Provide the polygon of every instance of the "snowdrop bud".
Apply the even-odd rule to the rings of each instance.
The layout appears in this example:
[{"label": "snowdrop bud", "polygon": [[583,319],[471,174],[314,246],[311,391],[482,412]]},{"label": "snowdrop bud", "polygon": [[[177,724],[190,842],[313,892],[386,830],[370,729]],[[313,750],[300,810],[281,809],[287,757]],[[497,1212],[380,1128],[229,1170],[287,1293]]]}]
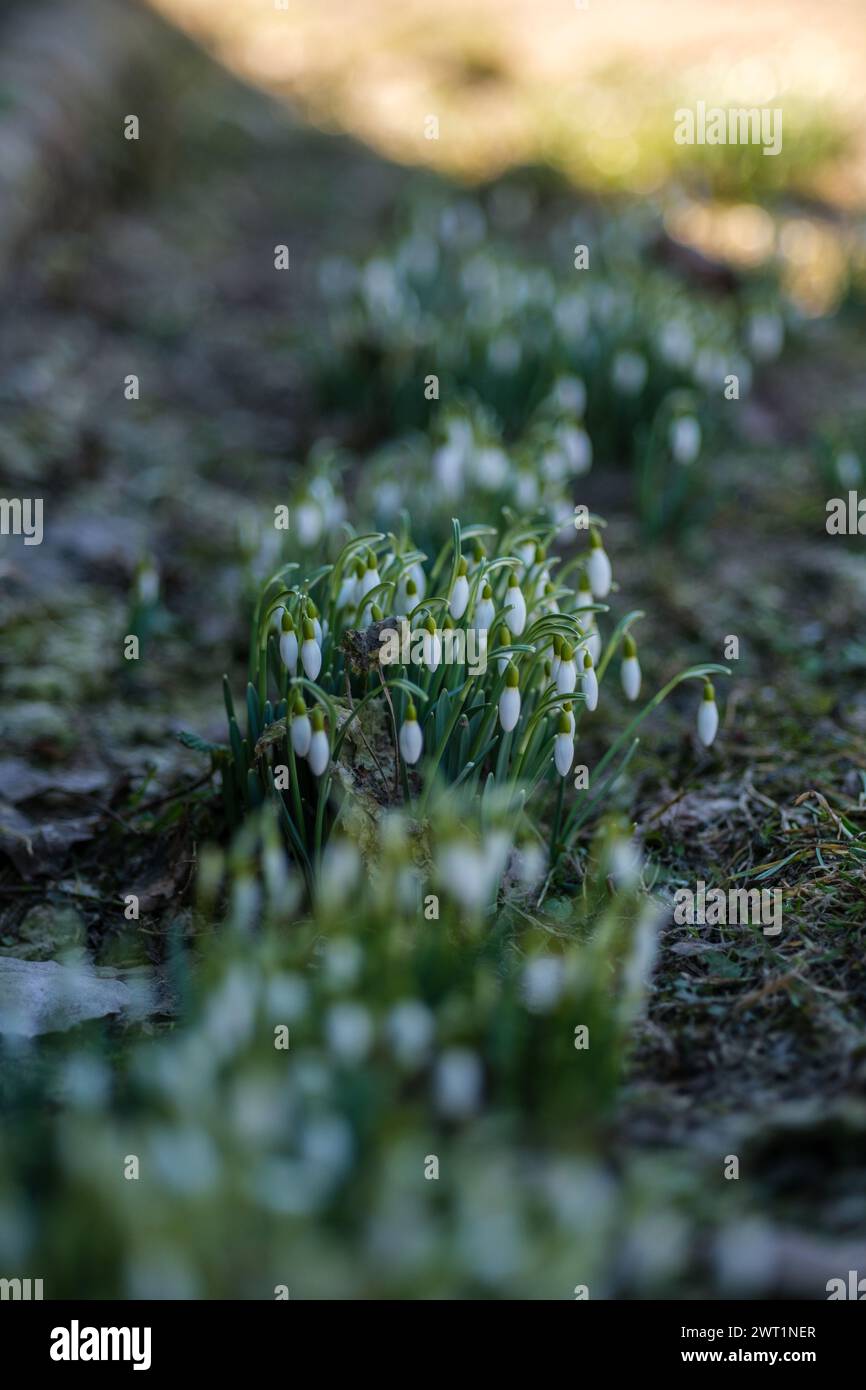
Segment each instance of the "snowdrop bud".
[{"label": "snowdrop bud", "polygon": [[293,620],[288,610],[284,610],[281,619],[280,653],[284,664],[292,676],[296,675],[298,655],[298,642]]},{"label": "snowdrop bud", "polygon": [[558,603],[554,597],[556,591],[554,584],[548,581],[544,586],[543,595],[544,605],[547,611],[551,613],[557,613],[560,611]]},{"label": "snowdrop bud", "polygon": [[563,639],[560,634],[555,634],[552,640],[552,650],[551,675],[553,679],[557,678],[561,664],[563,644]]},{"label": "snowdrop bud", "polygon": [[668,435],[671,452],[677,463],[686,466],[694,462],[698,456],[701,446],[701,429],[697,419],[690,415],[676,418],[671,422]]},{"label": "snowdrop bud", "polygon": [[641,682],[641,671],[637,656],[636,644],[629,634],[625,636],[623,647],[624,658],[621,667],[621,681],[623,690],[627,698],[632,701],[638,698]]},{"label": "snowdrop bud", "polygon": [[581,572],[578,583],[578,590],[576,600],[576,608],[579,609],[589,606],[594,602],[591,584],[589,577],[585,572]]},{"label": "snowdrop bud", "polygon": [[442,653],[441,644],[433,617],[428,614],[423,625],[425,634],[422,640],[422,651],[424,663],[431,671],[435,671],[440,663]]},{"label": "snowdrop bud", "polygon": [[478,536],[473,539],[473,562],[470,568],[470,573],[474,572],[487,557],[486,549]]},{"label": "snowdrop bud", "polygon": [[399,1063],[408,1067],[420,1065],[425,1060],[435,1033],[435,1017],[428,1007],[420,1001],[409,999],[396,1004],[389,1013],[386,1024],[386,1034]]},{"label": "snowdrop bud", "polygon": [[399,740],[400,753],[407,764],[412,765],[419,761],[423,748],[423,739],[421,730],[417,720],[417,714],[414,704],[410,701],[407,706],[405,719],[400,729]]},{"label": "snowdrop bud", "polygon": [[327,768],[330,758],[330,749],[328,737],[324,729],[324,718],[321,710],[318,706],[313,710],[312,719],[312,730],[307,758],[311,770],[316,777],[321,776]]},{"label": "snowdrop bud", "polygon": [[556,678],[556,686],[558,694],[571,694],[575,689],[577,677],[577,671],[574,659],[574,650],[567,642],[563,642],[561,653],[561,659]]},{"label": "snowdrop bud", "polygon": [[512,572],[509,577],[505,601],[505,622],[514,636],[520,636],[525,628],[526,620],[526,603],[519,586],[516,574]]},{"label": "snowdrop bud", "polygon": [[713,742],[717,733],[719,718],[714,689],[711,683],[707,681],[704,687],[703,697],[698,714],[698,735],[701,742],[705,747],[709,747]]},{"label": "snowdrop bud", "polygon": [[597,665],[601,653],[602,643],[601,636],[596,625],[594,622],[588,628],[588,634],[585,641],[585,647],[592,659],[593,665]]},{"label": "snowdrop bud", "polygon": [[358,581],[363,572],[363,567],[358,563],[343,577],[337,599],[337,609],[341,610],[355,605],[357,599]]},{"label": "snowdrop bud", "polygon": [[461,556],[458,565],[457,575],[451,593],[449,608],[451,616],[455,621],[459,621],[465,613],[469,598],[469,585],[467,575],[467,561]]},{"label": "snowdrop bud", "polygon": [[359,583],[358,594],[359,600],[363,599],[370,591],[378,586],[381,582],[374,553],[368,550],[366,565]]},{"label": "snowdrop bud", "polygon": [[598,702],[598,683],[590,653],[585,651],[583,661],[583,670],[582,689],[587,709],[592,712],[596,709]]},{"label": "snowdrop bud", "polygon": [[298,757],[306,757],[309,750],[312,731],[310,722],[303,697],[298,693],[295,697],[291,721],[291,739],[294,752]]},{"label": "snowdrop bud", "polygon": [[601,536],[598,530],[593,527],[590,533],[590,550],[587,563],[587,573],[593,596],[598,599],[606,597],[611,587],[612,573],[609,559],[603,547]]},{"label": "snowdrop bud", "polygon": [[415,562],[412,566],[410,572],[411,579],[414,584],[418,596],[416,602],[422,601],[426,593],[427,583],[426,575],[420,562]]},{"label": "snowdrop bud", "polygon": [[536,545],[532,538],[516,546],[516,553],[522,564],[525,571],[529,569],[535,559]]},{"label": "snowdrop bud", "polygon": [[301,660],[305,674],[309,680],[315,681],[321,669],[322,661],[321,649],[315,638],[315,630],[313,622],[309,619],[305,619],[303,625],[303,632],[304,640],[301,647]]},{"label": "snowdrop bud", "polygon": [[561,710],[562,714],[566,715],[569,721],[569,727],[572,737],[574,737],[575,731],[575,721],[573,711],[573,706],[571,702],[566,702],[562,705]]},{"label": "snowdrop bud", "polygon": [[397,605],[398,609],[410,612],[416,607],[420,600],[416,583],[414,578],[410,575],[405,577],[401,583],[397,599]]},{"label": "snowdrop bud", "polygon": [[348,1000],[332,1005],[326,1016],[326,1030],[329,1048],[340,1060],[350,1063],[363,1061],[369,1050],[373,1040],[373,1025],[368,1010],[362,1005]]},{"label": "snowdrop bud", "polygon": [[475,612],[475,626],[480,631],[488,631],[495,615],[495,606],[493,602],[491,586],[485,582],[482,589],[481,599],[476,603]]},{"label": "snowdrop bud", "polygon": [[510,663],[506,676],[506,683],[499,700],[499,716],[502,729],[507,733],[512,731],[516,726],[520,715],[521,701],[518,685],[518,672],[514,665]]},{"label": "snowdrop bud", "polygon": [[[501,647],[509,647],[511,643],[511,635],[504,625],[499,628],[497,645]],[[500,656],[497,663],[499,674],[503,673],[509,665],[509,658],[506,656]]]},{"label": "snowdrop bud", "polygon": [[557,772],[563,778],[568,775],[574,758],[574,741],[568,716],[564,712],[560,717],[557,734],[554,743],[554,759]]},{"label": "snowdrop bud", "polygon": [[311,599],[307,599],[306,604],[306,617],[312,621],[314,630],[314,636],[317,643],[321,648],[323,638],[323,631],[318,610],[316,606]]}]

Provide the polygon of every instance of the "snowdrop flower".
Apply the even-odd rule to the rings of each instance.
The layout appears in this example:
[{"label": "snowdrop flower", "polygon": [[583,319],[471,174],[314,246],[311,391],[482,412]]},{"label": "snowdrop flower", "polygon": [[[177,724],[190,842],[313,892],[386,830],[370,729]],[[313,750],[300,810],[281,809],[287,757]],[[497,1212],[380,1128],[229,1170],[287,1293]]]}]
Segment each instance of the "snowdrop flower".
[{"label": "snowdrop flower", "polygon": [[495,606],[493,601],[492,590],[488,583],[484,583],[480,599],[475,605],[475,627],[480,631],[488,631],[493,621],[495,614]]},{"label": "snowdrop flower", "polygon": [[281,633],[279,645],[282,661],[292,676],[296,675],[297,671],[298,651],[298,641],[293,620],[288,610],[284,609],[281,620]]},{"label": "snowdrop flower", "polygon": [[759,311],[752,314],[748,323],[747,334],[749,348],[753,356],[757,359],[765,361],[771,360],[777,356],[781,350],[784,339],[784,326],[781,318],[776,313]]},{"label": "snowdrop flower", "polygon": [[698,713],[698,735],[701,742],[705,747],[709,747],[713,742],[717,733],[719,718],[713,685],[707,680],[704,687],[703,698]]},{"label": "snowdrop flower", "polygon": [[641,671],[637,656],[636,644],[630,635],[626,635],[623,645],[624,658],[621,667],[621,679],[622,687],[627,699],[633,701],[638,698],[641,682]]},{"label": "snowdrop flower", "polygon": [[324,520],[320,507],[312,500],[302,500],[294,509],[294,528],[302,547],[309,548],[317,544],[322,534]]},{"label": "snowdrop flower", "polygon": [[534,562],[536,551],[536,544],[534,540],[529,539],[519,544],[515,549],[515,553],[520,560],[525,574]]},{"label": "snowdrop flower", "polygon": [[599,599],[605,598],[611,589],[612,575],[611,564],[603,546],[601,536],[597,528],[593,527],[590,532],[590,550],[587,562],[587,573],[591,590],[594,598]]},{"label": "snowdrop flower", "polygon": [[516,726],[520,715],[521,705],[521,700],[518,682],[518,672],[514,665],[510,663],[506,675],[506,683],[499,700],[499,717],[501,726],[504,732],[511,732]]},{"label": "snowdrop flower", "polygon": [[313,710],[312,719],[312,732],[307,757],[310,768],[314,775],[318,777],[324,773],[330,760],[330,749],[328,737],[324,729],[324,717],[321,710],[318,706]]},{"label": "snowdrop flower", "polygon": [[560,634],[554,634],[552,642],[551,678],[556,680],[560,669],[562,659],[563,639]]},{"label": "snowdrop flower", "polygon": [[512,571],[509,576],[505,600],[505,621],[512,634],[518,637],[523,633],[526,622],[526,602],[519,586],[516,574]]},{"label": "snowdrop flower", "polygon": [[558,723],[558,730],[554,742],[554,759],[557,772],[563,778],[568,775],[574,758],[574,740],[571,725],[572,716],[562,713]]},{"label": "snowdrop flower", "polygon": [[694,462],[700,452],[702,437],[700,425],[693,415],[678,416],[671,422],[668,434],[669,445],[674,459],[679,464],[686,466]]},{"label": "snowdrop flower", "polygon": [[594,601],[592,590],[589,577],[587,573],[581,571],[578,581],[578,587],[576,599],[576,607],[578,610],[592,605]]},{"label": "snowdrop flower", "polygon": [[314,623],[308,618],[303,621],[303,635],[304,639],[301,648],[301,660],[305,674],[309,680],[315,681],[321,669],[322,663],[322,656],[321,649],[316,640]]},{"label": "snowdrop flower", "polygon": [[[497,645],[506,648],[511,646],[511,635],[505,626],[500,626]],[[500,675],[506,670],[510,663],[509,657],[505,655],[498,657],[498,671]]]},{"label": "snowdrop flower", "polygon": [[561,653],[561,659],[556,678],[556,689],[559,694],[571,694],[575,689],[577,677],[577,670],[574,658],[574,649],[569,643],[563,642]]},{"label": "snowdrop flower", "polygon": [[452,589],[449,606],[450,615],[455,621],[459,621],[465,613],[469,599],[469,585],[467,575],[468,566],[465,559],[462,555],[458,563],[457,575]]},{"label": "snowdrop flower", "polygon": [[564,963],[561,957],[543,955],[529,960],[524,969],[522,981],[522,993],[525,1005],[531,1012],[546,1013],[552,1010],[560,999],[565,981]]},{"label": "snowdrop flower", "polygon": [[475,478],[479,486],[485,490],[491,492],[499,490],[507,480],[509,469],[507,457],[502,450],[494,447],[486,447],[478,451],[475,458],[474,467]]},{"label": "snowdrop flower", "polygon": [[440,1111],[446,1116],[453,1119],[468,1118],[478,1107],[480,1102],[483,1076],[481,1064],[476,1054],[465,1048],[452,1048],[442,1054],[436,1066],[434,1080],[436,1103]]},{"label": "snowdrop flower", "polygon": [[586,403],[586,389],[582,380],[574,376],[562,376],[554,383],[553,394],[554,400],[559,409],[570,412],[579,417],[583,414]]},{"label": "snowdrop flower", "polygon": [[598,703],[598,683],[590,652],[585,651],[583,661],[583,668],[582,691],[584,696],[586,707],[589,711],[594,711]]},{"label": "snowdrop flower", "polygon": [[592,462],[592,445],[589,436],[583,429],[572,426],[564,426],[557,431],[557,440],[567,461],[569,473],[573,476],[581,476],[590,470]]},{"label": "snowdrop flower", "polygon": [[359,603],[367,594],[381,583],[375,555],[372,550],[368,550],[366,565],[358,585],[358,599]]},{"label": "snowdrop flower", "polygon": [[400,730],[399,739],[399,747],[401,755],[407,764],[414,765],[420,758],[423,748],[423,738],[421,729],[417,719],[417,714],[414,704],[410,701],[407,706],[405,718]]},{"label": "snowdrop flower", "polygon": [[306,757],[310,747],[312,730],[305,703],[301,694],[297,692],[294,702],[291,721],[291,739],[294,752],[298,757]]},{"label": "snowdrop flower", "polygon": [[611,374],[614,387],[623,394],[632,396],[640,393],[644,386],[648,375],[648,366],[643,356],[636,352],[628,350],[624,350],[617,353],[613,361]]},{"label": "snowdrop flower", "polygon": [[424,636],[422,640],[422,652],[424,664],[434,673],[440,663],[442,654],[441,642],[436,630],[436,626],[432,615],[428,614],[423,623]]},{"label": "snowdrop flower", "polygon": [[414,583],[418,597],[417,602],[422,601],[426,594],[427,580],[422,566],[420,562],[416,562],[411,566],[410,573],[411,579]]},{"label": "snowdrop flower", "polygon": [[343,576],[337,599],[337,609],[341,610],[348,607],[354,607],[357,601],[359,580],[363,576],[364,568],[360,561],[356,561],[354,566]]},{"label": "snowdrop flower", "polygon": [[414,578],[410,575],[404,577],[401,581],[397,596],[397,608],[401,611],[412,612],[420,600]]}]

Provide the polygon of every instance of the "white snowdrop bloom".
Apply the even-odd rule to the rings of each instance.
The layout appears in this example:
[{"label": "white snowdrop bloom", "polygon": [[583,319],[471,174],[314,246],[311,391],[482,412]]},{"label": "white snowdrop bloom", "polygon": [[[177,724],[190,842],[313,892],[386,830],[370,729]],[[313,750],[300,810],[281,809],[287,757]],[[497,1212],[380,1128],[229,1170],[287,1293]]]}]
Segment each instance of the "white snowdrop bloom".
[{"label": "white snowdrop bloom", "polygon": [[622,350],[616,354],[613,360],[611,374],[614,387],[624,395],[634,396],[640,393],[644,386],[648,375],[648,366],[644,357],[639,353],[629,350]]},{"label": "white snowdrop bloom", "polygon": [[575,689],[577,678],[577,669],[574,657],[574,650],[572,646],[563,641],[560,664],[556,676],[556,689],[559,694],[566,695],[573,693]]},{"label": "white snowdrop bloom", "polygon": [[281,658],[284,664],[292,676],[296,676],[299,649],[297,635],[292,617],[287,610],[283,610],[281,621],[281,632],[279,645]]},{"label": "white snowdrop bloom", "polygon": [[524,512],[529,511],[537,506],[539,498],[539,491],[538,482],[534,474],[525,469],[521,469],[516,472],[514,479],[514,499],[518,508]]},{"label": "white snowdrop bloom", "polygon": [[592,466],[592,445],[588,434],[582,429],[572,425],[558,428],[556,436],[566,460],[568,471],[571,476],[583,476]]},{"label": "white snowdrop bloom", "polygon": [[687,366],[691,360],[694,352],[694,338],[688,325],[683,320],[673,319],[663,324],[659,333],[658,342],[660,354],[667,364],[683,368]]},{"label": "white snowdrop bloom", "polygon": [[434,1075],[434,1090],[437,1107],[444,1116],[453,1119],[466,1119],[477,1110],[480,1103],[483,1079],[482,1066],[476,1054],[468,1049],[455,1047],[443,1052],[436,1064]]},{"label": "white snowdrop bloom", "polygon": [[597,667],[602,648],[602,640],[596,624],[593,622],[587,634],[585,644],[585,648],[589,653],[592,659],[593,665]]},{"label": "white snowdrop bloom", "polygon": [[563,340],[569,343],[576,343],[583,339],[589,327],[589,306],[584,295],[574,292],[557,300],[554,310],[554,321]]},{"label": "white snowdrop bloom", "polygon": [[373,491],[373,504],[375,513],[385,518],[392,518],[397,515],[403,504],[403,493],[399,483],[393,480],[386,480],[377,483]]},{"label": "white snowdrop bloom", "polygon": [[843,487],[856,490],[862,482],[862,469],[859,457],[853,451],[843,451],[836,457],[835,464],[836,475]]},{"label": "white snowdrop bloom", "polygon": [[624,640],[623,649],[624,657],[621,667],[621,679],[622,687],[627,699],[634,701],[639,695],[641,683],[641,672],[637,654],[636,644],[628,634]]},{"label": "white snowdrop bloom", "polygon": [[[325,1114],[308,1118],[300,1135],[300,1152],[304,1161],[315,1173],[317,1178],[326,1175],[331,1180],[349,1171],[355,1154],[355,1140],[351,1126],[343,1117],[335,1114]],[[349,1054],[345,1060],[361,1060],[357,1054]],[[347,1030],[347,1041],[351,1041]]]},{"label": "white snowdrop bloom", "polygon": [[505,622],[512,634],[518,637],[523,633],[526,622],[526,603],[518,582],[516,574],[512,571],[509,576],[505,600]]},{"label": "white snowdrop bloom", "polygon": [[521,699],[518,684],[518,673],[516,667],[510,665],[506,675],[506,683],[500,697],[499,706],[499,716],[500,724],[504,732],[511,732],[516,726],[520,715],[521,705]]},{"label": "white snowdrop bloom", "polygon": [[515,553],[520,560],[523,567],[524,573],[529,569],[535,560],[536,546],[536,542],[532,539],[528,539],[515,547]]},{"label": "white snowdrop bloom", "polygon": [[612,579],[612,571],[610,561],[604,549],[600,533],[594,526],[590,533],[590,549],[587,561],[587,574],[594,599],[604,599],[610,591]]},{"label": "white snowdrop bloom", "polygon": [[687,415],[678,417],[671,422],[668,435],[670,449],[675,461],[684,466],[693,463],[699,455],[702,441],[702,434],[700,426],[695,416]]},{"label": "white snowdrop bloom", "polygon": [[337,609],[341,610],[347,607],[354,607],[357,601],[358,593],[358,581],[363,571],[363,567],[358,566],[358,571],[353,565],[343,576],[337,598]]},{"label": "white snowdrop bloom", "polygon": [[436,450],[432,459],[432,469],[439,489],[448,497],[458,497],[462,494],[466,459],[462,450],[453,444],[447,443]]},{"label": "white snowdrop bloom", "polygon": [[725,356],[717,350],[711,347],[705,347],[700,350],[695,357],[692,375],[695,381],[705,389],[722,388],[725,377],[728,373],[728,365]]},{"label": "white snowdrop bloom", "polygon": [[584,652],[582,683],[582,691],[587,709],[591,712],[596,709],[598,702],[598,681],[589,652]]},{"label": "white snowdrop bloom", "polygon": [[476,482],[483,489],[490,492],[497,491],[503,487],[508,478],[509,468],[508,460],[503,450],[493,447],[486,447],[478,450],[474,458],[473,470]]},{"label": "white snowdrop bloom", "polygon": [[399,746],[401,755],[407,764],[414,765],[419,759],[423,750],[423,738],[421,729],[417,719],[417,714],[414,704],[410,701],[407,706],[405,718],[400,730],[399,739]]},{"label": "white snowdrop bloom", "polygon": [[305,616],[310,619],[313,625],[315,642],[321,647],[323,640],[323,628],[316,605],[309,599],[307,599]]},{"label": "white snowdrop bloom", "polygon": [[708,748],[713,742],[716,736],[719,720],[718,710],[715,701],[714,688],[708,680],[704,687],[703,697],[698,713],[698,735],[701,743]]},{"label": "white snowdrop bloom", "polygon": [[482,587],[481,596],[476,603],[474,617],[474,625],[478,631],[488,631],[494,619],[495,613],[495,606],[493,601],[492,590],[489,584],[485,583]]},{"label": "white snowdrop bloom", "polygon": [[561,708],[561,714],[565,715],[568,721],[569,731],[573,739],[575,733],[575,720],[573,710],[572,702],[565,702]]},{"label": "white snowdrop bloom", "polygon": [[453,621],[459,621],[465,613],[469,599],[469,584],[467,576],[467,562],[461,555],[458,565],[457,575],[452,588],[449,605],[449,611]]},{"label": "white snowdrop bloom", "polygon": [[415,580],[410,574],[402,578],[397,590],[396,605],[398,612],[411,613],[420,601]]},{"label": "white snowdrop bloom", "polygon": [[332,1005],[326,1014],[326,1034],[330,1050],[343,1061],[356,1062],[364,1060],[370,1049],[373,1039],[373,1024],[368,1010],[358,1002],[344,1001]]},{"label": "white snowdrop bloom", "polygon": [[552,640],[551,653],[551,678],[556,682],[561,664],[562,658],[563,639],[559,634],[555,634]]},{"label": "white snowdrop bloom", "polygon": [[547,1013],[556,1007],[562,994],[565,976],[564,963],[560,957],[545,955],[532,958],[527,962],[523,972],[521,991],[526,1008],[535,1013]]},{"label": "white snowdrop bloom", "polygon": [[375,555],[372,551],[368,551],[365,568],[358,584],[358,601],[360,602],[364,597],[381,583]]},{"label": "white snowdrop bloom", "polygon": [[553,396],[556,405],[559,409],[573,414],[578,417],[582,416],[586,405],[586,389],[583,381],[575,376],[562,376],[554,383]]},{"label": "white snowdrop bloom", "polygon": [[292,746],[296,756],[301,757],[306,757],[309,750],[312,733],[312,728],[302,696],[298,693],[295,697],[291,722],[291,736]]},{"label": "white snowdrop bloom", "polygon": [[421,562],[415,562],[412,566],[410,572],[411,578],[415,585],[416,591],[418,596],[416,602],[420,602],[424,599],[427,589],[427,579]]},{"label": "white snowdrop bloom", "polygon": [[434,619],[429,614],[423,624],[424,635],[422,641],[422,654],[424,663],[432,673],[437,669],[441,661],[442,653],[441,641],[436,630]]},{"label": "white snowdrop bloom", "polygon": [[570,727],[569,716],[563,713],[560,717],[558,725],[558,731],[554,741],[554,759],[557,772],[563,778],[569,774],[574,758],[574,740]]},{"label": "white snowdrop bloom", "polygon": [[539,464],[539,470],[542,477],[546,482],[558,483],[565,479],[568,473],[568,462],[567,457],[562,449],[556,447],[547,449],[542,453]]},{"label": "white snowdrop bloom", "polygon": [[301,648],[301,661],[305,674],[310,681],[315,681],[321,669],[322,661],[321,646],[316,642],[314,623],[309,619],[305,619],[303,625],[303,634],[304,638]]},{"label": "white snowdrop bloom", "polygon": [[330,761],[330,747],[327,734],[324,729],[324,718],[320,708],[316,707],[313,712],[311,722],[312,729],[307,758],[311,770],[315,776],[321,776],[325,771]]},{"label": "white snowdrop bloom", "polygon": [[294,531],[298,538],[299,544],[304,548],[310,548],[318,543],[322,536],[324,525],[324,519],[321,509],[315,502],[303,500],[293,510]]},{"label": "white snowdrop bloom", "polygon": [[[578,581],[578,587],[575,606],[577,610],[591,605],[595,602],[589,578],[585,572],[581,572]],[[585,620],[581,618],[581,623]]]},{"label": "white snowdrop bloom", "polygon": [[442,846],[437,855],[437,876],[444,888],[470,913],[487,907],[496,892],[507,861],[511,843],[509,837],[503,832],[494,831],[487,835],[482,846],[478,846],[467,840],[455,840]]},{"label": "white snowdrop bloom", "polygon": [[397,1059],[403,1065],[408,1067],[421,1065],[428,1055],[435,1033],[435,1018],[430,1009],[419,1000],[403,1000],[393,1006],[387,1018],[385,1027],[386,1035]]},{"label": "white snowdrop bloom", "polygon": [[487,354],[487,361],[492,370],[501,375],[512,375],[520,366],[522,352],[519,340],[512,334],[503,333],[499,335],[490,342]]},{"label": "white snowdrop bloom", "polygon": [[760,361],[769,361],[779,355],[784,341],[784,326],[781,317],[774,312],[760,311],[752,314],[749,319],[747,329],[747,342],[752,355]]}]

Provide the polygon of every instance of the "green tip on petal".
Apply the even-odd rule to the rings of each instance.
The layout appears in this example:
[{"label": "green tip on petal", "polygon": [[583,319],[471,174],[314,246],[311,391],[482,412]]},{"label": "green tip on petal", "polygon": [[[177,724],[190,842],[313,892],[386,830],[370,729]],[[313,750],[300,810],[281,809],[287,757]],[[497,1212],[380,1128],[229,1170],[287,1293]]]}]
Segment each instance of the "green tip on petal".
[{"label": "green tip on petal", "polygon": [[361,579],[363,576],[365,567],[363,561],[359,558],[355,560],[353,569],[356,579]]},{"label": "green tip on petal", "polygon": [[382,621],[384,616],[383,611],[378,604],[374,603],[371,606],[371,617],[374,622],[378,622]]},{"label": "green tip on petal", "polygon": [[377,564],[375,555],[372,550],[368,549],[367,553],[366,566],[367,570],[374,570]]},{"label": "green tip on petal", "polygon": [[598,548],[602,548],[602,539],[599,530],[595,527],[591,527],[590,532],[590,547],[593,549]]},{"label": "green tip on petal", "polygon": [[573,706],[571,701],[563,703],[562,710],[567,714],[571,714]]},{"label": "green tip on petal", "polygon": [[544,547],[540,543],[536,543],[534,559],[537,564],[542,563],[546,558],[546,552]]},{"label": "green tip on petal", "polygon": [[315,630],[313,622],[310,618],[305,618],[303,625],[303,636],[305,641],[311,640],[315,641]]},{"label": "green tip on petal", "polygon": [[482,597],[484,600],[488,600],[492,599],[492,590],[489,584],[485,583],[482,590]]},{"label": "green tip on petal", "polygon": [[553,650],[555,655],[561,657],[564,645],[564,640],[560,634],[555,634],[552,643]]},{"label": "green tip on petal", "polygon": [[706,681],[704,686],[703,699],[706,701],[715,701],[715,693],[713,685],[710,681]]},{"label": "green tip on petal", "polygon": [[583,661],[583,665],[584,669],[591,669],[593,665],[592,658],[590,653],[587,649],[584,654]]},{"label": "green tip on petal", "polygon": [[413,578],[410,577],[406,583],[406,591],[407,595],[413,595],[417,593],[417,585]]},{"label": "green tip on petal", "polygon": [[292,711],[293,717],[301,717],[306,715],[307,711],[303,696],[299,692],[295,694]]},{"label": "green tip on petal", "polygon": [[625,658],[634,658],[637,654],[637,649],[634,640],[630,635],[626,635],[623,644],[623,653]]},{"label": "green tip on petal", "polygon": [[560,716],[557,728],[558,734],[562,734],[571,735],[571,722],[568,714],[564,712]]},{"label": "green tip on petal", "polygon": [[318,610],[312,599],[308,598],[306,603],[307,615],[314,620],[320,616]]},{"label": "green tip on petal", "polygon": [[423,625],[427,632],[434,635],[436,631],[436,625],[432,615],[428,614],[424,621]]},{"label": "green tip on petal", "polygon": [[519,682],[518,673],[516,666],[510,662],[506,672],[506,686],[513,688],[518,686]]},{"label": "green tip on petal", "polygon": [[410,700],[407,705],[404,722],[408,722],[417,721],[417,712],[414,703]]},{"label": "green tip on petal", "polygon": [[486,557],[486,550],[478,537],[474,539],[473,547],[475,559],[478,561]]},{"label": "green tip on petal", "polygon": [[321,708],[317,705],[313,710],[311,718],[312,728],[314,732],[319,732],[324,730],[324,716]]},{"label": "green tip on petal", "polygon": [[457,576],[466,576],[468,570],[468,566],[465,557],[461,555],[458,562],[457,571]]},{"label": "green tip on petal", "polygon": [[454,621],[451,617],[450,613],[447,612],[443,620],[443,630],[455,630],[455,625]]},{"label": "green tip on petal", "polygon": [[290,613],[287,609],[284,608],[281,619],[281,628],[283,632],[290,632],[294,631],[294,623]]},{"label": "green tip on petal", "polygon": [[510,632],[506,626],[502,625],[499,630],[498,639],[500,645],[505,647],[510,646],[511,640]]},{"label": "green tip on petal", "polygon": [[568,662],[573,660],[574,656],[574,649],[569,643],[563,640],[561,651],[561,658],[563,662]]},{"label": "green tip on petal", "polygon": [[508,588],[517,587],[518,581],[516,573],[512,570],[509,575],[508,582]]},{"label": "green tip on petal", "polygon": [[579,576],[578,587],[580,591],[591,595],[591,587],[588,575],[585,571],[582,571]]}]

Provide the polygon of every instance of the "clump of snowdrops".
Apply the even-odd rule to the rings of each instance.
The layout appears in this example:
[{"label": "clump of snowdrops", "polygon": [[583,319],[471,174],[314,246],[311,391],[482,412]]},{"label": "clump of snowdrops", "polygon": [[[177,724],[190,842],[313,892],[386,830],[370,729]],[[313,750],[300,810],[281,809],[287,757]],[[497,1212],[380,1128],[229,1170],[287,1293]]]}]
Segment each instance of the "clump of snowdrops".
[{"label": "clump of snowdrops", "polygon": [[[495,806],[506,850],[492,855],[493,873],[474,876],[492,906],[514,842],[523,842],[543,857],[551,877],[591,817],[596,817],[636,751],[638,726],[677,685],[689,679],[706,682],[697,729],[705,746],[714,740],[718,718],[710,676],[726,669],[713,664],[688,667],[641,704],[643,681],[635,632],[643,612],[634,609],[614,624],[607,601],[615,585],[601,518],[595,517],[584,534],[586,544],[566,562],[556,553],[553,527],[512,518],[501,527],[453,521],[451,537],[431,556],[414,546],[409,534],[372,532],[350,538],[333,561],[308,570],[296,561],[284,566],[264,585],[253,621],[251,670],[242,722],[226,680],[224,686],[229,729],[227,748],[187,739],[210,753],[220,770],[226,813],[232,826],[266,802],[273,802],[290,852],[313,895],[320,880],[323,850],[336,826],[352,827],[375,858],[381,814],[396,805],[423,828],[433,799],[460,792],[469,798],[481,827]],[[622,694],[638,708],[591,768],[579,757],[582,728],[609,699],[611,680],[618,676]]]}]

